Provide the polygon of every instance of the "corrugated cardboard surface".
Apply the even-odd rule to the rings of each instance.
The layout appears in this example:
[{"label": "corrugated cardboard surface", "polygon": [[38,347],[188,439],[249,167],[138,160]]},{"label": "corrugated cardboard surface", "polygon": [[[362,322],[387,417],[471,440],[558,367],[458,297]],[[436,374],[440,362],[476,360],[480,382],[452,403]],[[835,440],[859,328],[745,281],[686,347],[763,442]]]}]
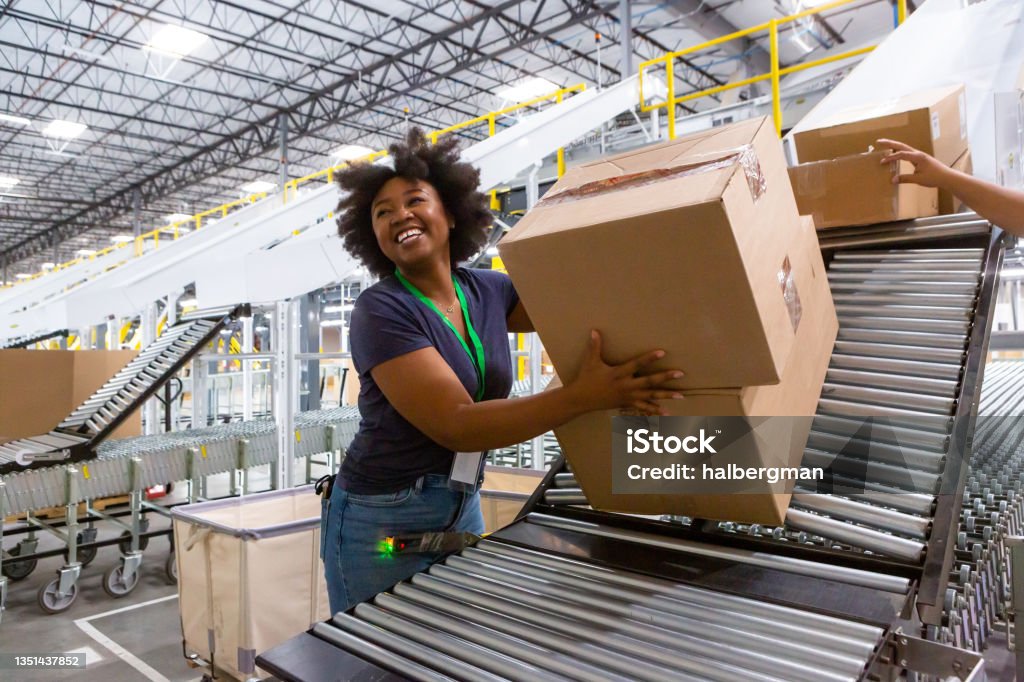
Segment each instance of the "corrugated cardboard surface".
[{"label": "corrugated cardboard surface", "polygon": [[[602,332],[606,359],[617,363],[658,347],[668,354],[654,369],[681,367],[688,373],[678,384],[680,388],[733,386],[777,383],[794,344],[789,309],[778,285],[778,274],[799,230],[799,219],[780,143],[768,118],[727,126],[570,170],[500,243],[501,256],[560,376],[574,377],[593,328]],[[703,163],[691,173],[618,188],[566,202],[551,198],[592,182],[606,181]],[[739,149],[752,150],[765,187],[755,199],[746,169],[734,156]]]},{"label": "corrugated cardboard surface", "polygon": [[880,138],[894,139],[931,154],[944,163],[951,164],[967,149],[966,98],[962,84],[916,92],[909,95],[846,110],[831,117],[816,128],[795,133],[794,140],[798,158],[801,163],[825,160],[866,152]]},{"label": "corrugated cardboard surface", "polygon": [[[825,270],[812,224],[805,217],[801,234],[802,240],[792,259],[803,305],[803,314],[797,333],[796,349],[784,371],[782,381],[777,385],[714,390],[685,390],[685,400],[662,402],[673,416],[809,416],[815,413],[838,330],[838,323]],[[782,521],[789,503],[790,494],[732,494],[695,496],[645,495],[612,495],[611,418],[615,411],[590,413],[554,430],[563,450],[592,506],[600,510],[647,514],[672,514],[750,523],[777,524]],[[807,434],[794,439],[789,466],[799,466]]]},{"label": "corrugated cardboard surface", "polygon": [[789,169],[790,177],[801,215],[811,216],[817,229],[873,224],[938,215],[938,190],[911,183],[893,184],[893,175],[913,172],[912,164],[905,162],[881,164],[885,152],[873,152],[798,165]]},{"label": "corrugated cardboard surface", "polygon": [[[134,350],[88,351],[74,351],[8,349],[0,352],[0,441],[9,440],[47,433],[138,354]],[[112,439],[141,435],[141,414],[137,412],[126,420],[113,434]]]},{"label": "corrugated cardboard surface", "polygon": [[[938,197],[939,214],[944,215],[960,212],[963,206],[963,202],[950,192],[946,190],[939,190]],[[955,170],[965,173],[969,175],[973,175],[973,165],[970,152],[968,149],[950,166]]]}]

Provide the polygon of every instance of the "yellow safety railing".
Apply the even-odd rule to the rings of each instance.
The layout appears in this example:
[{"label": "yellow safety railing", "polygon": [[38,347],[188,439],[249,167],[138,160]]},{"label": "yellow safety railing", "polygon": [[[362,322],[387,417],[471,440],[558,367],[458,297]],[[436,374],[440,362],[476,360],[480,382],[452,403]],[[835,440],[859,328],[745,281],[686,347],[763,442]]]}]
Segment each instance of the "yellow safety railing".
[{"label": "yellow safety railing", "polygon": [[[642,62],[639,67],[640,79],[640,108],[644,113],[663,108],[667,110],[669,139],[675,139],[675,108],[681,103],[771,79],[773,117],[777,133],[781,136],[782,118],[779,88],[780,78],[785,75],[833,62],[851,58],[870,52],[875,46],[856,49],[780,69],[778,49],[779,27],[816,14],[861,1],[857,0],[838,0],[788,16],[776,19],[708,41],[704,43],[666,54],[660,57]],[[675,59],[736,39],[742,38],[767,31],[769,37],[771,66],[769,72],[730,83],[676,96],[673,68]],[[646,69],[663,63],[667,90],[664,102],[649,104],[645,102],[644,89],[644,74]],[[897,25],[905,21],[907,8],[906,0],[897,0]]]},{"label": "yellow safety railing", "polygon": [[[181,236],[181,227],[187,226],[192,230],[200,230],[212,217],[217,219],[225,217],[234,210],[246,206],[266,197],[267,192],[258,193],[203,211],[183,220],[166,224],[136,237],[132,242],[118,243],[88,255],[79,257],[14,282],[11,286],[36,279],[49,273],[62,270],[87,260],[93,259],[133,245],[133,255],[110,265],[116,268],[133,256],[138,257],[147,251],[147,243],[151,243],[151,249],[159,248],[161,239],[173,241]],[[586,87],[583,83],[568,87],[429,133],[428,138],[435,144],[440,136],[476,125],[486,121],[488,125],[488,136],[494,136],[497,119],[501,116],[548,101],[559,103],[569,94],[584,91]],[[322,180],[329,184],[333,183],[335,173],[353,163],[371,162],[388,154],[385,149],[288,181],[282,189],[282,201],[286,203],[297,194],[299,185]],[[565,170],[564,150],[560,148],[557,153],[559,177]],[[491,195],[492,208],[498,208],[494,191]],[[0,289],[8,287],[1,281]]]},{"label": "yellow safety railing", "polygon": [[[566,96],[572,93],[584,91],[586,87],[583,83],[560,89],[551,93],[544,95],[443,128],[429,133],[428,137],[432,143],[436,143],[440,136],[487,122],[488,127],[488,137],[493,136],[496,131],[496,123],[499,117],[546,102],[553,101],[560,104]],[[385,149],[367,155],[290,181],[285,186],[282,199],[286,203],[297,191],[299,185],[318,180],[325,180],[327,184],[333,183],[333,174],[353,163],[370,162],[389,154]],[[564,148],[557,151],[558,175],[565,174]],[[494,194],[492,191],[492,208],[498,208],[493,205]]]}]

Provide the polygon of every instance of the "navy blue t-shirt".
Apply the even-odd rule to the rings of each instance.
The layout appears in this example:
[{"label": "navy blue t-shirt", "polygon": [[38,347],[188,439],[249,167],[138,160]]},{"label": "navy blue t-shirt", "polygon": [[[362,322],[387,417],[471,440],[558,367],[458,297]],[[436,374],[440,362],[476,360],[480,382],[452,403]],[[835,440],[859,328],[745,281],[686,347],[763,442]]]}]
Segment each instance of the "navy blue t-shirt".
[{"label": "navy blue t-shirt", "polygon": [[[351,317],[350,341],[353,363],[360,379],[358,405],[361,417],[359,428],[343,462],[338,480],[342,488],[357,494],[378,494],[402,490],[424,474],[449,474],[454,452],[430,439],[397,412],[374,381],[371,370],[381,363],[425,347],[433,346],[453,370],[471,396],[476,395],[478,380],[474,366],[458,337],[440,316],[409,292],[392,274],[358,295]],[[507,317],[518,303],[518,296],[508,276],[500,272],[459,268],[453,272],[464,293],[471,321],[484,347],[486,367],[484,400],[506,398],[512,386],[512,363],[508,340]]]}]

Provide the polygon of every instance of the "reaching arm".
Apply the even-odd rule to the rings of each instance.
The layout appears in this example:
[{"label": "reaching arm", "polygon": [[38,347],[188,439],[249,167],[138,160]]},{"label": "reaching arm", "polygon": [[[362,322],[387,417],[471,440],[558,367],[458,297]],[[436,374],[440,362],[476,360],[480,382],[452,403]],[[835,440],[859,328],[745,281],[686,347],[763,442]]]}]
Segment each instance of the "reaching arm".
[{"label": "reaching arm", "polygon": [[642,377],[634,376],[642,368],[664,356],[663,351],[653,351],[616,366],[607,365],[602,359],[600,335],[594,331],[580,375],[566,386],[526,397],[474,402],[452,370],[434,348],[423,348],[382,363],[370,370],[374,380],[397,411],[412,424],[436,442],[454,451],[470,452],[509,446],[542,434],[586,412],[600,409],[625,408],[638,410],[651,414],[663,414],[663,409],[653,401],[682,397],[679,393],[666,387],[666,383],[682,376],[682,372],[669,370]]},{"label": "reaching arm", "polygon": [[1024,192],[1002,187],[948,167],[929,155],[900,142],[884,139],[877,141],[878,146],[893,150],[882,159],[882,163],[905,159],[914,165],[914,173],[895,177],[893,182],[906,183],[915,183],[928,187],[937,187],[951,192],[982,217],[1018,236],[1024,236]]}]

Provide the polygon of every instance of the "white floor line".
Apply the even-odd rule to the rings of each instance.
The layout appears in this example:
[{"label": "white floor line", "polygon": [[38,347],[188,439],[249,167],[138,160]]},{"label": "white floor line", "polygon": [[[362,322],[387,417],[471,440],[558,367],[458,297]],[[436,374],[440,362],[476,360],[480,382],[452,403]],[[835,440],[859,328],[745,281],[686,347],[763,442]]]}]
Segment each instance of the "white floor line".
[{"label": "white floor line", "polygon": [[158,603],[178,598],[177,593],[167,596],[109,611],[78,619],[75,622],[85,622],[136,609]]},{"label": "white floor line", "polygon": [[166,677],[95,628],[89,621],[129,611],[178,598],[177,594],[144,602],[74,620],[75,625],[91,638],[114,655],[134,668],[152,682],[170,682],[170,680]]},{"label": "white floor line", "polygon": [[104,635],[84,619],[75,620],[75,625],[99,644],[116,656],[134,668],[152,682],[171,682],[168,678],[164,676],[137,657],[133,655],[108,637]]}]

